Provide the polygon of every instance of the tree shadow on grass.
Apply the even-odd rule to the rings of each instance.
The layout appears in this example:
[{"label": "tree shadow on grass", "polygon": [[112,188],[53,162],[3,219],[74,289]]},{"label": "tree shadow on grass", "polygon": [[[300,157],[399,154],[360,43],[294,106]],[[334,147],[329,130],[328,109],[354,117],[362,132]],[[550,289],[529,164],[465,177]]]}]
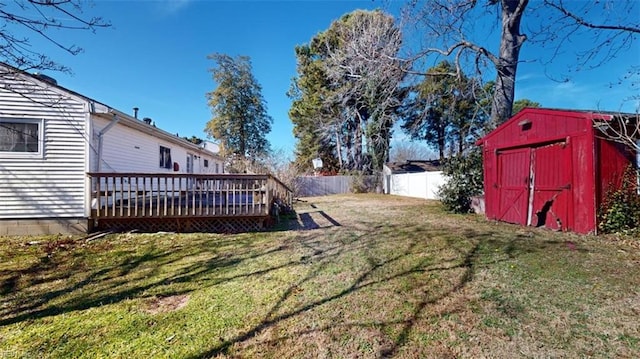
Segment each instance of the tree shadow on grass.
[{"label": "tree shadow on grass", "polygon": [[[158,295],[164,296],[182,294],[198,289],[202,285],[214,285],[238,278],[260,275],[292,265],[297,265],[300,261],[293,261],[255,271],[227,277],[224,273],[236,269],[244,262],[286,250],[285,246],[269,246],[265,248],[253,248],[250,239],[242,240],[235,237],[234,241],[220,240],[203,241],[181,251],[171,250],[157,250],[153,245],[141,253],[122,254],[122,258],[100,268],[90,268],[86,265],[73,265],[65,268],[68,262],[76,262],[72,257],[78,255],[72,249],[62,252],[42,255],[37,262],[25,268],[15,271],[5,270],[0,272],[0,286],[5,292],[0,301],[0,326],[77,311],[119,302],[123,300]],[[203,258],[162,275],[159,271],[163,268],[177,265],[186,258],[199,258]],[[54,286],[54,290],[32,290],[33,285]],[[176,283],[189,283],[188,289],[176,289],[171,285]],[[84,253],[89,256],[101,253]],[[220,248],[233,248],[226,251]]]},{"label": "tree shadow on grass", "polygon": [[[241,279],[255,278],[286,268],[303,265],[310,267],[307,273],[288,282],[256,324],[235,336],[193,355],[197,359],[228,353],[236,344],[253,344],[261,332],[326,305],[361,295],[367,295],[369,290],[417,275],[455,273],[454,280],[445,287],[415,295],[411,310],[405,318],[389,318],[372,321],[337,322],[314,329],[294,329],[293,333],[260,342],[275,345],[312,331],[327,331],[340,327],[367,328],[372,326],[395,329],[388,335],[389,343],[377,350],[378,356],[394,356],[406,345],[429,307],[454,295],[472,282],[478,267],[496,264],[494,253],[497,249],[503,255],[497,259],[503,261],[527,253],[561,248],[564,242],[534,240],[531,236],[491,230],[470,229],[453,232],[448,227],[434,228],[421,224],[403,225],[364,222],[349,226],[332,226],[332,230],[302,232],[283,242],[256,244],[251,236],[221,236],[209,241],[197,241],[182,249],[163,248],[149,245],[141,250],[134,244],[131,253],[124,253],[120,259],[102,267],[81,266],[61,268],[67,252],[54,253],[20,272],[35,284],[48,284],[69,277],[75,278],[47,292],[20,290],[14,273],[0,272],[1,287],[9,292],[0,299],[0,325],[6,325],[119,302],[126,299],[180,294]],[[329,269],[343,264],[339,262],[352,252],[360,254],[366,266],[347,280],[336,274],[335,281],[340,285],[324,294],[308,298],[292,309],[289,305],[301,287],[315,285],[318,277],[327,275]],[[430,256],[422,257],[420,253],[433,238],[446,238]],[[431,283],[425,278],[425,282],[413,282],[403,291],[414,292]],[[403,243],[388,243],[398,233],[407,233]],[[281,253],[285,259],[272,265],[268,258]],[[379,254],[384,245],[391,245],[395,249]],[[267,264],[244,268],[248,261]],[[201,258],[184,265],[179,264],[186,258]],[[406,268],[400,265],[410,259],[416,263]],[[158,270],[172,266],[178,268],[165,273]],[[288,252],[291,246],[298,249],[295,256]],[[188,286],[174,286],[177,282]]]},{"label": "tree shadow on grass", "polygon": [[300,213],[297,214],[297,218],[293,219],[289,219],[289,221],[286,228],[289,230],[310,230],[323,228],[336,227],[340,227],[341,224],[322,210],[317,211]]},{"label": "tree shadow on grass", "polygon": [[[284,290],[258,323],[242,333],[200,353],[194,355],[189,358],[208,358],[223,355],[237,355],[231,350],[235,345],[252,346],[266,345],[270,347],[281,345],[288,340],[295,340],[306,334],[331,331],[341,327],[362,328],[396,328],[396,334],[389,338],[391,343],[378,348],[376,357],[391,357],[397,355],[400,349],[409,342],[411,335],[429,307],[454,296],[472,282],[478,268],[511,259],[525,253],[547,250],[549,246],[562,244],[554,241],[544,242],[533,240],[530,236],[517,234],[507,235],[499,231],[467,229],[453,235],[448,230],[418,230],[407,247],[382,260],[367,250],[377,245],[370,239],[378,233],[379,228],[373,228],[368,232],[362,233],[357,240],[330,251],[316,252],[324,256],[308,274],[292,283]],[[390,318],[386,320],[342,323],[338,322],[312,329],[302,329],[283,335],[276,339],[258,340],[261,332],[290,320],[320,307],[355,295],[373,287],[384,286],[395,281],[419,274],[441,273],[456,271],[456,279],[444,290],[434,293],[426,289],[424,294],[413,302],[413,311],[404,319]],[[348,286],[330,294],[314,298],[292,309],[284,304],[295,296],[300,287],[313,282],[332,262],[347,251],[362,251],[369,266],[350,282]],[[398,264],[406,261],[408,257],[414,257],[422,246],[421,242],[434,237],[448,238],[442,252],[455,252],[451,257],[437,258],[436,263],[429,260],[418,260],[412,267],[397,271]],[[412,292],[426,283],[416,282],[406,292]],[[408,229],[391,226],[385,230],[391,233]],[[497,248],[501,254],[496,260],[495,254]],[[456,308],[449,308],[449,312],[454,312]]]},{"label": "tree shadow on grass", "polygon": [[298,208],[297,211],[292,211],[287,215],[283,217],[286,222],[279,226],[276,230],[310,230],[334,227],[340,227],[342,223],[340,223],[322,209],[313,203],[302,202],[304,204],[298,204]]}]

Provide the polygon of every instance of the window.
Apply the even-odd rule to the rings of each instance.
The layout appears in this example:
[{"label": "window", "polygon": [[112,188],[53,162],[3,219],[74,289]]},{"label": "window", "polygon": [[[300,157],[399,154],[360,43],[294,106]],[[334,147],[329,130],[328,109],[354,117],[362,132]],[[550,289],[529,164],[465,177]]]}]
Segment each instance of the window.
[{"label": "window", "polygon": [[204,160],[203,164],[205,168],[208,168],[209,167],[209,163],[207,159],[204,159]]},{"label": "window", "polygon": [[12,119],[0,119],[0,154],[18,157],[36,157],[42,155],[42,120]]},{"label": "window", "polygon": [[215,173],[219,173],[219,165],[217,162],[215,165]]},{"label": "window", "polygon": [[167,147],[161,146],[160,147],[160,167],[162,168],[171,169],[172,167],[171,153],[171,149]]},{"label": "window", "polygon": [[187,154],[186,161],[186,172],[189,173],[193,173],[194,171],[194,165],[193,167],[194,161],[194,155],[192,154]]}]

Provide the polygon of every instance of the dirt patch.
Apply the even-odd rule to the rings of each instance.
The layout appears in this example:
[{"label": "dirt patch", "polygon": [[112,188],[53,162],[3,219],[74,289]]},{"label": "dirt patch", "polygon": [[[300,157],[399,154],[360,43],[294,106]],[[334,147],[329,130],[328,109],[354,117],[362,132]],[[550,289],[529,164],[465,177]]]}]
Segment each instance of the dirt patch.
[{"label": "dirt patch", "polygon": [[151,298],[144,303],[144,311],[150,314],[154,314],[165,313],[178,310],[186,306],[189,300],[189,295],[173,295],[175,296],[159,297],[155,297]]}]

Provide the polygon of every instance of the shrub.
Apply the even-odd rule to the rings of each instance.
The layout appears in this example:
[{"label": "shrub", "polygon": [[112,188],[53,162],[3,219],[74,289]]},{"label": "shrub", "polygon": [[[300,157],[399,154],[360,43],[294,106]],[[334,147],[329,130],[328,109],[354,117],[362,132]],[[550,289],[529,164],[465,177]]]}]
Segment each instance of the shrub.
[{"label": "shrub", "polygon": [[606,196],[602,206],[599,211],[599,229],[605,233],[632,234],[640,234],[640,196],[637,189],[636,169],[630,168],[625,173],[620,188],[609,192]]},{"label": "shrub", "polygon": [[380,181],[379,176],[373,175],[367,175],[362,172],[356,171],[351,174],[351,189],[353,193],[364,193],[377,192],[377,188]]},{"label": "shrub", "polygon": [[457,213],[467,213],[471,212],[471,197],[482,193],[483,189],[483,180],[482,153],[480,148],[475,148],[463,156],[455,157],[448,159],[444,164],[443,174],[447,177],[447,182],[440,187],[438,194],[446,210]]}]

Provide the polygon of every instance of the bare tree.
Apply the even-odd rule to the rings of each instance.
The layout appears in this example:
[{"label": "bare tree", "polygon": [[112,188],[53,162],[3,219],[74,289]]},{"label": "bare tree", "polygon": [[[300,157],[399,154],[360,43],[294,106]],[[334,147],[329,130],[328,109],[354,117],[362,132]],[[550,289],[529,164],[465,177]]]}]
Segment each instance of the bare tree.
[{"label": "bare tree", "polygon": [[402,70],[403,62],[397,59],[397,55],[402,45],[402,35],[392,17],[380,11],[356,11],[347,15],[332,25],[329,36],[325,37],[326,54],[325,69],[334,91],[328,100],[342,110],[336,121],[327,125],[329,136],[334,134],[336,128],[340,128],[345,136],[342,140],[338,139],[337,144],[349,144],[345,151],[352,168],[359,169],[379,170],[388,159],[391,131],[395,118],[403,100],[404,91],[400,86],[407,72]]},{"label": "bare tree", "polygon": [[82,31],[95,31],[99,28],[104,28],[112,25],[100,17],[85,17],[83,10],[87,2],[80,0],[20,0],[18,1],[0,3],[0,18],[2,22],[0,29],[0,58],[8,64],[20,70],[27,71],[43,71],[47,70],[69,72],[69,68],[53,60],[42,51],[33,46],[32,35],[42,38],[68,54],[76,55],[83,51],[81,47],[68,42],[59,30]]},{"label": "bare tree", "polygon": [[600,132],[602,136],[610,140],[623,144],[637,154],[640,154],[640,114],[625,114],[621,113],[593,120],[594,125]]},{"label": "bare tree", "polygon": [[[567,48],[563,46],[576,36],[585,36],[585,30],[593,39],[593,46],[587,49],[577,50],[578,63],[599,66],[623,51],[628,50],[640,31],[637,20],[639,3],[632,0],[600,1],[592,2],[549,0],[531,3],[527,0],[431,0],[423,2],[412,2],[404,12],[410,23],[421,23],[426,27],[425,39],[432,42],[423,47],[416,57],[428,57],[434,55],[454,58],[459,73],[469,60],[480,73],[487,66],[496,72],[495,88],[491,109],[491,121],[495,126],[511,116],[515,90],[515,82],[522,46],[528,41],[542,46],[555,48],[554,57]],[[490,31],[478,26],[487,26],[479,20],[486,19],[492,14],[497,15],[495,24],[499,39],[498,51],[491,51],[491,44],[486,37],[478,38],[478,34],[491,35]],[[533,19],[538,16],[538,26],[529,28],[528,35],[522,31],[521,24],[525,17]],[[553,59],[537,59],[543,62]]]},{"label": "bare tree", "polygon": [[276,149],[278,150],[271,151],[263,160],[265,172],[272,175],[277,178],[287,186],[296,194],[297,189],[297,185],[295,180],[301,173],[288,153],[282,149]]},{"label": "bare tree", "polygon": [[390,153],[390,162],[403,162],[411,160],[426,160],[436,158],[438,157],[438,154],[433,151],[425,146],[415,142],[409,141],[404,141],[392,145]]}]

